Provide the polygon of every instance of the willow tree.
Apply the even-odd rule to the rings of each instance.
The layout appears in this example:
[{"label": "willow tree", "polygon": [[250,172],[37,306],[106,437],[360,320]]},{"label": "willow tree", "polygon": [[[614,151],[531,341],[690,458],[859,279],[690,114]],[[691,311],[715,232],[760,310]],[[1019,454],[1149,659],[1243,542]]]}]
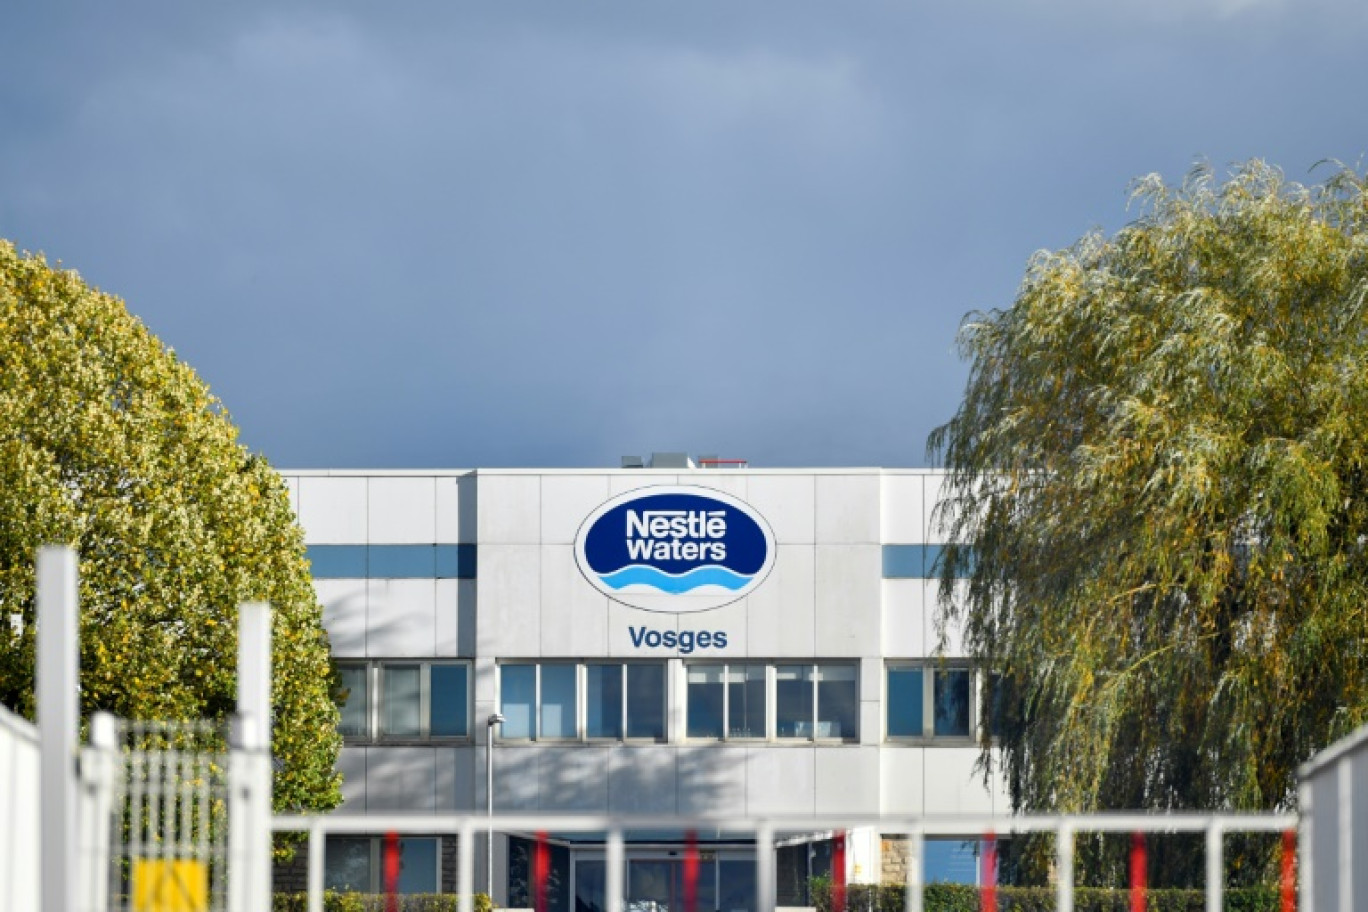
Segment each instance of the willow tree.
[{"label": "willow tree", "polygon": [[1286,182],[1279,170],[1257,161],[1238,167],[1223,183],[1201,167],[1175,188],[1153,175],[1136,183],[1139,218],[1113,236],[1089,233],[1070,248],[1034,256],[1011,308],[967,316],[958,341],[971,373],[957,414],[931,436],[930,450],[950,470],[943,516],[953,541],[942,566],[941,601],[945,621],[964,624],[970,652],[1003,675],[1001,758],[1014,807],[1021,809],[1191,808],[1252,809],[1291,806],[1297,765],[1368,717],[1368,180],[1346,168],[1313,187]]},{"label": "willow tree", "polygon": [[330,695],[329,651],[297,524],[282,479],[260,458],[245,450],[221,405],[194,372],[158,342],[118,299],[87,287],[75,272],[57,270],[0,240],[0,600],[0,703],[33,715],[35,550],[44,543],[69,543],[79,551],[81,704],[84,712],[105,709],[128,718],[167,719],[222,718],[234,709],[237,605],[245,600],[267,600],[273,605],[275,803],[278,808],[332,808],[340,799],[335,772],[337,711]]}]

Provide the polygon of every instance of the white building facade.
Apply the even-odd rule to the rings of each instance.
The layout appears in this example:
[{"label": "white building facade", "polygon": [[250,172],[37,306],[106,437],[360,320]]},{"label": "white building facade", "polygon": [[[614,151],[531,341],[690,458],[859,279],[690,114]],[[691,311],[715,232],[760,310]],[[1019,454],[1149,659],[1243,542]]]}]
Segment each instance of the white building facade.
[{"label": "white building facade", "polygon": [[[659,457],[650,469],[284,472],[305,535],[326,626],[348,696],[342,720],[345,811],[362,813],[485,810],[485,739],[492,733],[496,811],[756,815],[1005,813],[1005,795],[977,772],[981,676],[965,660],[952,632],[942,652],[935,624],[935,563],[942,539],[932,521],[943,477],[930,470],[703,468]],[[554,910],[592,912],[602,908],[602,844],[553,836]],[[754,859],[744,840],[700,833],[704,851],[702,908],[748,909]],[[673,905],[679,834],[645,834],[628,845],[628,901]],[[423,893],[454,888],[454,835],[405,838],[402,889]],[[812,833],[779,848],[779,905],[805,905],[804,879],[822,870],[826,842]],[[379,839],[349,838],[329,842],[327,878],[336,887],[375,888]],[[494,895],[502,905],[527,905],[527,844],[514,837],[496,839]],[[885,833],[852,836],[850,879],[875,882],[893,869]],[[973,843],[928,844],[927,877],[973,880]],[[631,554],[606,569],[597,548],[622,549]]]}]

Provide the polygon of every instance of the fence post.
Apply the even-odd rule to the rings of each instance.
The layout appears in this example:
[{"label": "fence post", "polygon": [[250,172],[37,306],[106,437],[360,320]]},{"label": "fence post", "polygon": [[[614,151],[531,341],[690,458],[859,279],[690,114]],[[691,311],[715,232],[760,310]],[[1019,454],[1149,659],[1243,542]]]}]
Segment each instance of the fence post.
[{"label": "fence post", "polygon": [[1205,832],[1206,852],[1206,912],[1221,912],[1223,904],[1224,876],[1223,840],[1224,832],[1222,824],[1217,819],[1212,819]]},{"label": "fence post", "polygon": [[237,708],[229,761],[229,796],[228,833],[229,837],[228,904],[230,912],[258,912],[271,906],[271,765],[270,752],[271,726],[271,609],[266,603],[244,603],[239,607],[238,674]]},{"label": "fence post", "polygon": [[923,864],[922,860],[923,846],[923,833],[918,825],[908,833],[907,854],[907,868],[905,906],[907,912],[923,912],[924,897],[923,886]]},{"label": "fence post", "polygon": [[1056,843],[1057,893],[1057,912],[1074,912],[1074,865],[1075,825],[1067,820],[1062,820],[1059,826]]},{"label": "fence post", "polygon": [[36,690],[40,753],[39,769],[41,904],[44,912],[69,912],[74,906],[73,880],[68,873],[75,856],[77,787],[76,774],[79,682],[78,675],[78,611],[77,558],[72,548],[45,546],[37,551],[37,671]]},{"label": "fence post", "polygon": [[624,859],[625,853],[622,830],[614,828],[609,830],[606,847],[605,884],[605,902],[606,912],[623,912]]},{"label": "fence post", "polygon": [[773,912],[775,905],[775,885],[773,829],[770,823],[761,821],[756,829],[756,912]]}]

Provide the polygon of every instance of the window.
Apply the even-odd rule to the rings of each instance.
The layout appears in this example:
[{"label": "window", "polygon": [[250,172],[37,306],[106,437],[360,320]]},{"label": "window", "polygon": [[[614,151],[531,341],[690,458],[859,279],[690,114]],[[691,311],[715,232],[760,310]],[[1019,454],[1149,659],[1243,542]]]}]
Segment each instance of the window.
[{"label": "window", "polygon": [[469,738],[469,662],[397,661],[338,663],[341,682],[345,694],[340,713],[339,731],[346,740],[419,740]]},{"label": "window", "polygon": [[665,663],[512,663],[499,665],[500,709],[505,718],[498,735],[503,740],[615,740],[632,739],[665,740]]},{"label": "window", "polygon": [[[327,837],[325,844],[324,889],[350,892],[377,893],[385,889],[382,881],[384,837],[366,836]],[[399,869],[397,892],[404,894],[439,892],[441,846],[439,837],[405,837],[398,838]]]},{"label": "window", "polygon": [[790,739],[805,740],[830,739],[853,740],[858,737],[857,667],[854,663],[748,664],[689,664],[686,674],[687,734],[691,739]]},{"label": "window", "polygon": [[913,738],[969,739],[974,736],[978,720],[975,692],[976,674],[968,667],[948,665],[933,661],[889,664],[886,669],[885,706],[886,737],[890,739]]}]

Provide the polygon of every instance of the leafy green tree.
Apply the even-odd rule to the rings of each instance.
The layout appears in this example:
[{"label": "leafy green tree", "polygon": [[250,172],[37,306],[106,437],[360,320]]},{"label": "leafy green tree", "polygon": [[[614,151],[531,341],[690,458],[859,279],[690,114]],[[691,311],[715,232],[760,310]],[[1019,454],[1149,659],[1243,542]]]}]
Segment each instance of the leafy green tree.
[{"label": "leafy green tree", "polygon": [[129,718],[171,719],[222,718],[235,707],[236,607],[244,600],[267,600],[273,605],[275,807],[331,809],[340,798],[334,763],[338,748],[328,646],[298,527],[282,479],[259,457],[245,450],[220,403],[191,369],[160,344],[117,298],[89,288],[75,272],[58,270],[0,240],[0,590],[0,702],[33,716],[35,551],[43,543],[69,543],[80,552],[81,703],[84,713],[103,708]]},{"label": "leafy green tree", "polygon": [[1223,183],[1201,166],[1175,189],[1154,175],[1136,183],[1139,218],[1111,237],[1091,232],[1068,249],[1035,255],[1011,308],[967,316],[958,343],[972,368],[960,409],[930,440],[930,451],[950,469],[944,514],[953,542],[941,566],[943,620],[963,623],[970,652],[1001,674],[1002,760],[1013,805],[1021,809],[1191,808],[1253,809],[1291,806],[1297,765],[1368,718],[1368,275],[1368,180],[1343,167],[1313,187],[1286,182],[1279,170],[1257,161],[1237,167]]}]

